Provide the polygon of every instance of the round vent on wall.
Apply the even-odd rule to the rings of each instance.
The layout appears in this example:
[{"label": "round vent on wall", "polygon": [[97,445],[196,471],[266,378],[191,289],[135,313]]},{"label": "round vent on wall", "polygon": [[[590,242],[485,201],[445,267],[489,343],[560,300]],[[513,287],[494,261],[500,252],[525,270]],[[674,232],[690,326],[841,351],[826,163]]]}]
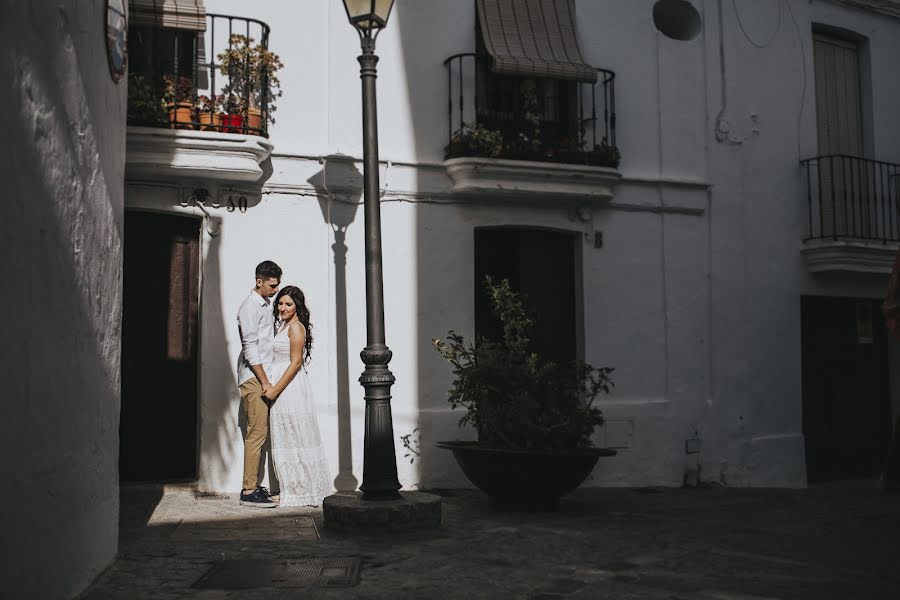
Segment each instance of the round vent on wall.
[{"label": "round vent on wall", "polygon": [[682,41],[692,40],[699,35],[702,29],[702,21],[699,13],[691,3],[685,0],[658,0],[653,6],[653,19],[656,29],[669,38]]}]

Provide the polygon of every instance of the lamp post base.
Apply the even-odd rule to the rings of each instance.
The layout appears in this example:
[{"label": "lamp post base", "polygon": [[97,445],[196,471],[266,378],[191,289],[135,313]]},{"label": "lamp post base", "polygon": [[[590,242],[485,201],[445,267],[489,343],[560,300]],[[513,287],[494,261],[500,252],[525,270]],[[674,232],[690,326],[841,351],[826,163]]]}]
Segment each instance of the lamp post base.
[{"label": "lamp post base", "polygon": [[413,491],[400,493],[400,498],[376,501],[362,499],[362,493],[339,493],[326,497],[322,503],[326,530],[358,534],[377,533],[411,532],[438,528],[441,524],[441,497],[431,494]]}]

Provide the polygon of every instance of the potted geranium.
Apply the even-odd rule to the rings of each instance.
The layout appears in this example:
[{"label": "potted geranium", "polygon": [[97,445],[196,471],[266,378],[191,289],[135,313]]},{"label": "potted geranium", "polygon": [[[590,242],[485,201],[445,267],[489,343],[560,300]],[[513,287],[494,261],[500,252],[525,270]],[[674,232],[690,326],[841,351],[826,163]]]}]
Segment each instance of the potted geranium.
[{"label": "potted geranium", "polygon": [[612,385],[609,367],[596,368],[579,359],[566,364],[545,360],[529,350],[529,333],[533,323],[526,312],[521,299],[505,280],[495,284],[487,277],[484,283],[490,295],[494,313],[502,323],[503,339],[495,340],[482,337],[469,341],[451,330],[445,339],[433,339],[434,348],[453,366],[454,379],[448,397],[452,409],[464,409],[459,426],[470,425],[477,431],[478,442],[438,442],[437,446],[451,450],[470,481],[496,499],[535,505],[554,505],[557,499],[577,488],[590,473],[599,457],[614,455],[616,451],[593,447],[591,441],[594,430],[604,422],[602,412],[593,404],[598,395],[608,393]]},{"label": "potted geranium", "polygon": [[233,92],[229,92],[219,96],[223,99],[221,105],[224,111],[221,117],[221,131],[231,133],[239,133],[243,131],[244,123],[245,104],[242,98],[237,94]]},{"label": "potted geranium", "polygon": [[[284,66],[278,55],[270,51],[262,43],[254,43],[255,39],[239,34],[232,34],[229,40],[229,46],[217,56],[222,74],[228,76],[228,82],[223,91],[227,97],[233,95],[241,100],[242,115],[250,133],[260,134],[265,132],[265,125],[274,123],[275,99],[282,95],[277,72]],[[265,124],[263,122],[263,113],[265,108]]]},{"label": "potted geranium", "polygon": [[179,76],[166,73],[163,77],[164,85],[164,104],[169,116],[170,128],[192,129],[195,89],[191,78],[183,75]]},{"label": "potted geranium", "polygon": [[196,106],[198,121],[202,130],[207,131],[220,131],[222,122],[222,116],[219,111],[224,99],[222,95],[214,95],[208,96],[204,95],[198,96]]}]

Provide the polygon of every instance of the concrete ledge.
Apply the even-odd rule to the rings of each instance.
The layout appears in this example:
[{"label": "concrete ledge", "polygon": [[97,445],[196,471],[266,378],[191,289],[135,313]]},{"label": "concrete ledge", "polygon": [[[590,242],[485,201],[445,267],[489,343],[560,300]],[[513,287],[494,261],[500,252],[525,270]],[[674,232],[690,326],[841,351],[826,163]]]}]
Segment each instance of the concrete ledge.
[{"label": "concrete ledge", "polygon": [[323,499],[323,509],[325,526],[327,530],[354,533],[407,532],[438,528],[441,524],[441,498],[436,495],[419,492],[402,492],[400,499],[379,501],[363,500],[361,492],[338,493]]},{"label": "concrete ledge", "polygon": [[261,136],[189,130],[139,127],[127,127],[126,146],[126,179],[131,180],[147,179],[152,180],[198,180],[228,183],[256,183],[263,175],[262,164],[270,155],[274,147],[269,140]]},{"label": "concrete ledge", "polygon": [[464,157],[444,160],[447,173],[453,183],[452,192],[477,199],[486,197],[514,200],[525,198],[537,198],[543,203],[552,203],[561,199],[572,198],[608,201],[613,197],[621,176],[617,170],[611,168],[580,165],[472,157]]},{"label": "concrete ledge", "polygon": [[899,243],[891,241],[887,242],[845,239],[822,239],[805,241],[801,251],[806,261],[807,269],[811,272],[836,271],[847,271],[867,273],[890,274]]}]

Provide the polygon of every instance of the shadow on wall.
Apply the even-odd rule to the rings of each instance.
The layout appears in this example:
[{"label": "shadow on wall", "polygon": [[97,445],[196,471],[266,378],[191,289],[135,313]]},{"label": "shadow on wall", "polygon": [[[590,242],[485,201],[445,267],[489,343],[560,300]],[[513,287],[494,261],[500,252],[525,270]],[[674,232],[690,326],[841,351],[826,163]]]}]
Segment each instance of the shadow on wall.
[{"label": "shadow on wall", "polygon": [[362,175],[356,167],[353,157],[338,154],[325,157],[323,169],[307,181],[315,188],[324,221],[332,229],[334,242],[332,246],[335,278],[334,282],[335,302],[334,311],[336,376],[338,431],[339,472],[334,482],[336,491],[356,491],[359,482],[353,473],[351,412],[349,380],[348,320],[347,307],[346,264],[347,251],[346,238],[347,229],[356,217],[362,192]]},{"label": "shadow on wall", "polygon": [[[236,449],[242,451],[242,447],[233,448],[232,439],[235,427],[240,429],[242,436],[246,428],[246,419],[241,408],[235,373],[236,358],[229,355],[225,328],[227,323],[234,323],[235,317],[227,319],[223,312],[223,301],[221,293],[221,237],[206,235],[207,247],[203,269],[203,278],[201,302],[203,313],[202,349],[201,354],[202,359],[201,374],[214,372],[204,365],[228,365],[228,369],[222,369],[215,371],[228,374],[223,377],[210,377],[202,381],[201,423],[204,416],[216,415],[215,428],[203,425],[205,435],[201,435],[200,462],[200,480],[220,481],[220,474],[227,473],[236,461],[242,461],[242,454],[235,454]],[[229,399],[222,409],[216,409],[225,398]],[[261,459],[261,468],[265,464]]]},{"label": "shadow on wall", "polygon": [[[139,195],[139,190],[151,190],[139,200],[132,200],[133,210],[159,212],[171,215],[201,218],[200,235],[202,250],[200,305],[200,354],[197,366],[200,380],[198,413],[199,421],[197,456],[197,478],[204,489],[218,492],[236,466],[243,464],[243,447],[241,443],[246,426],[246,419],[241,406],[235,370],[237,356],[229,353],[228,336],[236,330],[236,314],[223,314],[223,307],[230,305],[223,300],[222,228],[224,220],[217,211],[244,212],[258,207],[262,201],[261,187],[272,174],[271,159],[261,163],[262,175],[252,187],[239,191],[224,188],[222,197],[208,197],[196,193],[196,188],[208,188],[208,184],[188,185],[170,185],[155,181],[128,180],[129,194]],[[263,450],[259,473],[270,473],[269,487],[274,491],[278,489],[268,445]],[[252,282],[252,274],[247,274],[247,280]],[[174,162],[174,154],[167,159]]]},{"label": "shadow on wall", "polygon": [[[438,487],[466,481],[451,454],[434,446],[437,440],[471,437],[471,432],[456,429],[461,414],[450,413],[446,397],[452,379],[451,366],[434,351],[430,338],[444,335],[450,328],[468,336],[474,331],[474,234],[459,236],[460,229],[447,223],[460,221],[463,210],[458,204],[415,203],[415,259],[417,319],[413,326],[416,337],[418,396],[418,440],[411,440],[419,454],[414,459],[421,488]],[[447,57],[460,52],[471,52],[475,47],[475,5],[469,2],[470,11],[460,11],[459,4],[425,0],[397,0],[389,27],[398,28],[407,91],[412,137],[412,154],[417,160],[442,161],[443,146],[449,141],[447,131],[447,76],[443,62]],[[421,166],[416,169],[415,190],[420,192],[440,181],[440,177],[428,176]],[[450,322],[446,315],[469,315],[467,320]],[[468,278],[458,276],[464,273],[472,273]],[[421,93],[424,88],[434,93]],[[396,431],[397,435],[410,432]]]},{"label": "shadow on wall", "polygon": [[[112,94],[96,91],[96,62],[83,63],[69,30],[92,34],[102,33],[55,4],[48,9],[33,8],[31,28],[13,20],[9,56],[0,66],[4,80],[12,83],[3,95],[4,132],[9,142],[0,153],[8,194],[0,234],[6,274],[17,282],[17,292],[3,295],[0,338],[16,352],[3,361],[8,396],[17,400],[3,403],[2,422],[13,424],[4,435],[4,448],[16,452],[17,462],[7,483],[18,492],[0,499],[0,510],[15,517],[4,522],[3,540],[16,540],[15,561],[4,561],[0,571],[4,597],[71,597],[88,584],[115,556],[119,506],[117,485],[122,215],[121,162],[101,160],[115,149],[122,128],[115,123],[117,107]],[[38,43],[46,48],[43,52],[27,53]]]}]

